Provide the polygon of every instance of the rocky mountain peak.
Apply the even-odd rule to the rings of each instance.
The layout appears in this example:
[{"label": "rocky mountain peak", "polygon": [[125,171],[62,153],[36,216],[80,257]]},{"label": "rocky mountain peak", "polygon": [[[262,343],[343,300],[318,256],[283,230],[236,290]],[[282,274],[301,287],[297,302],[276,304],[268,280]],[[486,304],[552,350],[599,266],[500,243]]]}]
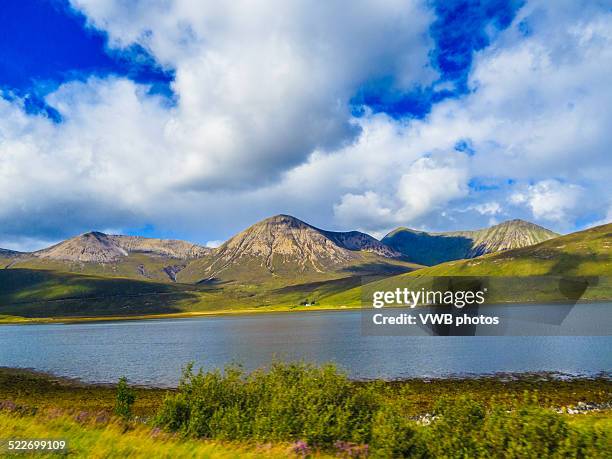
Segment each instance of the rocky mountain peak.
[{"label": "rocky mountain peak", "polygon": [[323,272],[334,266],[339,266],[361,257],[360,252],[365,251],[388,257],[400,256],[393,249],[389,248],[369,235],[355,231],[349,232],[335,232],[322,230],[306,223],[299,219],[289,215],[280,214],[260,221],[230,239],[215,251],[215,259],[208,270],[216,272],[245,262],[249,260],[262,266],[271,272],[276,272],[279,268],[293,266],[299,271],[310,270]]},{"label": "rocky mountain peak", "polygon": [[41,258],[77,262],[100,263],[108,263],[115,262],[132,253],[145,253],[160,256],[181,259],[195,258],[209,254],[210,249],[194,244],[182,241],[157,239],[134,236],[108,235],[97,231],[92,231],[61,242],[49,248],[34,252],[34,256]]},{"label": "rocky mountain peak", "polygon": [[107,235],[100,232],[88,232],[59,243],[46,249],[34,252],[35,256],[46,259],[80,262],[110,263],[128,255],[128,252],[116,245],[112,239]]},{"label": "rocky mountain peak", "polygon": [[400,252],[410,260],[420,264],[432,265],[448,261],[466,258],[473,258],[485,254],[537,244],[558,236],[558,234],[533,223],[518,219],[512,219],[484,229],[476,230],[445,232],[431,232],[417,231],[406,228],[397,228],[382,239],[385,244]]}]

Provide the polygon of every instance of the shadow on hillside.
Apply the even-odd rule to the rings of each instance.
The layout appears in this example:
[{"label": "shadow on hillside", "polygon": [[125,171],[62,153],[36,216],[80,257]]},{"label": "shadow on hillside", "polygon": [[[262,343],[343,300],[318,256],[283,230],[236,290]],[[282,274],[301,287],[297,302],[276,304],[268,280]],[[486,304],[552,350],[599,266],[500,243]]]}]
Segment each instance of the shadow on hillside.
[{"label": "shadow on hillside", "polygon": [[352,266],[341,269],[340,272],[348,273],[361,276],[370,276],[374,275],[381,276],[395,275],[413,271],[414,269],[405,266],[381,262],[371,262]]},{"label": "shadow on hillside", "polygon": [[448,261],[456,260],[466,258],[468,254],[472,249],[473,240],[463,236],[449,236],[435,235],[424,233],[408,231],[402,231],[390,237],[386,243],[403,254],[404,258],[415,263],[431,266]]},{"label": "shadow on hillside", "polygon": [[272,290],[272,294],[308,293],[312,292],[316,290],[326,293],[330,293],[345,289],[349,289],[361,285],[362,276],[351,276],[343,278],[323,281],[310,282],[306,283],[287,286]]},{"label": "shadow on hillside", "polygon": [[588,262],[591,263],[610,263],[611,261],[610,257],[605,255],[589,253],[587,254],[571,254],[563,252],[559,250],[551,250],[550,252],[556,253],[557,260],[554,265],[550,269],[548,274],[553,275],[561,275],[570,274],[579,268],[581,264]]},{"label": "shadow on hillside", "polygon": [[39,270],[11,269],[0,271],[0,314],[13,315],[32,318],[61,316],[132,315],[181,312],[178,303],[185,304],[197,301],[198,296],[184,286],[116,278],[105,278]]},{"label": "shadow on hillside", "polygon": [[211,278],[208,278],[199,280],[195,284],[199,286],[208,287],[220,287],[216,289],[214,290],[220,290],[223,285],[229,284],[233,281],[229,280],[223,280],[219,278],[215,277]]}]

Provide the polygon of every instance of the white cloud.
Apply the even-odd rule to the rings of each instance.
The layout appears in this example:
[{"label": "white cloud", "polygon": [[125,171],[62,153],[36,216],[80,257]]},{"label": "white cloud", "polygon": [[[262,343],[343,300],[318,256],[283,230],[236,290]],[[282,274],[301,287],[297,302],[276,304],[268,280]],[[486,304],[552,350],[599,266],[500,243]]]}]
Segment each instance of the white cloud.
[{"label": "white cloud", "polygon": [[427,157],[415,161],[401,178],[398,187],[398,196],[403,204],[401,212],[404,219],[411,220],[427,213],[431,213],[446,205],[451,201],[467,195],[467,189],[468,173],[466,168],[459,165],[457,159],[451,158],[444,158],[441,163],[431,158]]},{"label": "white cloud", "polygon": [[387,207],[383,200],[379,195],[372,191],[367,191],[360,195],[348,193],[342,196],[340,202],[334,206],[334,214],[337,219],[345,225],[350,226],[355,224],[359,225],[365,222],[378,222],[387,225],[390,223],[399,221],[396,215],[391,208]]},{"label": "white cloud", "polygon": [[285,174],[304,163],[315,149],[323,156],[352,143],[361,133],[351,117],[349,100],[363,82],[392,73],[403,88],[433,80],[435,73],[427,63],[432,43],[427,32],[433,16],[424,0],[359,1],[347,8],[343,2],[326,2],[313,8],[311,2],[223,2],[186,0],[134,2],[74,0],[73,5],[86,14],[91,25],[108,32],[111,47],[127,47],[136,42],[147,48],[162,64],[175,70],[176,78],[172,85],[178,101],[172,108],[147,92],[147,88],[120,77],[67,83],[48,96],[48,102],[60,112],[64,121],[57,125],[41,117],[25,115],[20,103],[0,100],[0,220],[2,232],[69,233],[103,225],[124,226],[148,224],[169,225],[168,215],[183,210],[178,220],[194,220],[192,214],[217,206],[211,195],[235,197],[272,187]]},{"label": "white cloud", "polygon": [[223,244],[224,241],[220,240],[212,240],[206,242],[205,246],[209,248],[216,248]]},{"label": "white cloud", "polygon": [[183,167],[176,172],[177,186],[196,189],[249,188],[271,182],[289,168],[302,163],[313,150],[331,151],[354,140],[359,133],[351,119],[348,102],[359,86],[369,79],[393,74],[407,87],[432,79],[435,75],[428,63],[428,52],[432,44],[426,31],[433,17],[422,0],[359,1],[346,8],[345,2],[331,1],[312,7],[311,1],[288,2],[281,0],[262,3],[246,1],[224,2],[193,0],[155,1],[127,3],[119,0],[76,0],[72,3],[87,15],[93,25],[108,31],[113,44],[124,47],[136,42],[148,48],[157,59],[175,69],[176,78],[172,86],[178,97],[178,106],[167,115],[163,141],[170,143],[172,150],[180,151]]},{"label": "white cloud", "polygon": [[523,204],[529,207],[534,217],[538,219],[547,220],[555,222],[563,222],[567,220],[568,215],[582,206],[582,200],[584,196],[584,190],[579,186],[572,184],[565,184],[555,180],[544,180],[526,188],[525,192],[518,192],[510,196],[510,202],[514,204]]},{"label": "white cloud", "polygon": [[[612,67],[612,14],[592,2],[528,2],[508,29],[495,35],[492,45],[477,53],[469,79],[470,94],[438,103],[424,120],[400,120],[368,112],[358,120],[351,117],[347,102],[364,81],[392,74],[405,88],[436,78],[426,61],[432,44],[427,32],[433,17],[421,1],[361,1],[346,8],[345,2],[325,2],[315,9],[310,2],[248,2],[75,0],[73,4],[87,15],[92,25],[108,31],[112,46],[144,45],[163,64],[176,70],[177,106],[169,107],[141,86],[125,79],[94,79],[66,84],[48,98],[66,120],[58,126],[41,117],[26,115],[19,103],[0,99],[0,242],[16,236],[52,239],[96,227],[140,227],[145,223],[177,231],[194,240],[223,239],[257,219],[277,212],[292,213],[319,226],[382,232],[398,224],[435,229],[485,226],[493,216],[533,218],[557,228],[572,227],[587,214],[601,220],[610,206],[612,90],[608,80]],[[454,151],[456,142],[468,139],[474,156]]]},{"label": "white cloud", "polygon": [[492,216],[498,214],[502,211],[502,207],[499,203],[495,201],[487,202],[480,204],[470,206],[470,210],[472,209],[477,211],[482,215],[488,215]]}]

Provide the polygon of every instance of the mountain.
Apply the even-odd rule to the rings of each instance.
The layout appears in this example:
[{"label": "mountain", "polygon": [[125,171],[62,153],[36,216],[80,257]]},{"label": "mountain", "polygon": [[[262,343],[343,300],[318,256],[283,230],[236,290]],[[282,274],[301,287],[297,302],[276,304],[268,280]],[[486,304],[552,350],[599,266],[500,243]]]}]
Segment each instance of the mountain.
[{"label": "mountain", "polygon": [[12,266],[23,254],[23,253],[11,250],[5,249],[0,248],[0,269],[4,269],[4,268]]},{"label": "mountain", "polygon": [[108,277],[121,277],[142,280],[154,280],[160,282],[175,282],[177,273],[184,269],[191,260],[209,255],[211,249],[187,242],[175,240],[167,240],[132,236],[110,235],[99,232],[89,232],[61,242],[48,248],[31,253],[24,254],[12,260],[8,266],[15,269],[40,269]]},{"label": "mountain", "polygon": [[601,276],[612,277],[612,223],[547,240],[538,244],[490,254],[474,259],[453,261],[420,270],[418,275],[425,276],[540,276],[544,275],[559,276]]},{"label": "mountain", "polygon": [[355,274],[361,270],[371,270],[385,272],[389,270],[406,270],[414,267],[399,261],[400,254],[369,235],[355,231],[347,232],[334,232],[319,229],[291,216],[285,215],[277,215],[257,223],[236,235],[215,250],[210,257],[191,263],[179,277],[193,281],[218,278],[232,280],[252,280],[276,277],[303,279],[308,278],[327,278],[331,274],[348,276],[349,272]]},{"label": "mountain", "polygon": [[5,249],[0,248],[0,258],[13,258],[22,255],[22,253],[16,251]]},{"label": "mountain", "polygon": [[431,266],[448,261],[469,258],[474,258],[489,253],[530,246],[559,236],[558,234],[535,224],[521,220],[515,219],[498,224],[489,228],[471,231],[464,231],[431,233],[402,228],[395,229],[381,240],[384,244],[396,250],[412,262]]},{"label": "mountain", "polygon": [[210,249],[187,242],[176,240],[168,240],[148,238],[133,236],[109,235],[98,232],[89,232],[67,240],[48,248],[33,253],[34,256],[41,258],[78,262],[105,263],[114,262],[128,256],[132,253],[140,253],[185,260],[204,256],[210,254]]},{"label": "mountain", "polygon": [[583,300],[599,301],[612,299],[612,223],[554,238],[534,245],[484,255],[477,258],[452,261],[400,275],[387,277],[367,285],[366,290],[359,286],[327,296],[321,304],[325,306],[360,306],[363,297],[374,291],[392,291],[399,287],[417,290],[423,288],[431,290],[436,281],[455,276],[466,276],[483,277],[488,286],[487,301],[518,303],[539,302],[555,302],[567,300],[575,294]]}]

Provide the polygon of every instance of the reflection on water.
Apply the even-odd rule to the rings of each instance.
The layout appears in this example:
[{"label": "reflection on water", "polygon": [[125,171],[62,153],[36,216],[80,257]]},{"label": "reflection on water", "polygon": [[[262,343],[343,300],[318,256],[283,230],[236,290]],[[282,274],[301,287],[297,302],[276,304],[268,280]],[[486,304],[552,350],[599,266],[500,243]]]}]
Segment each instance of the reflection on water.
[{"label": "reflection on water", "polygon": [[114,382],[123,374],[133,383],[157,385],[176,385],[182,367],[189,361],[206,368],[219,367],[231,362],[240,363],[248,370],[268,364],[274,359],[337,363],[356,378],[440,377],[449,375],[552,371],[571,374],[593,374],[610,370],[612,365],[612,336],[461,336],[441,337],[419,336],[362,336],[360,310],[347,311],[265,314],[244,316],[73,324],[69,325],[0,325],[0,366],[31,368],[93,382]]}]

